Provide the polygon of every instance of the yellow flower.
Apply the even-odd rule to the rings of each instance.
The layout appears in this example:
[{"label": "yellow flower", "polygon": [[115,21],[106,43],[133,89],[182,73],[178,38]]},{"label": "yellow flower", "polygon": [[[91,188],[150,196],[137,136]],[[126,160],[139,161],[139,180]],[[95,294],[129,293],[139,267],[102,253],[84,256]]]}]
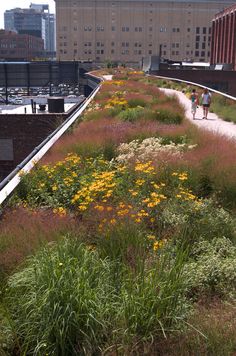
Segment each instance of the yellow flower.
[{"label": "yellow flower", "polygon": [[157,251],[160,246],[159,247],[159,242],[157,241],[155,241],[153,245],[153,250],[156,251]]},{"label": "yellow flower", "polygon": [[97,205],[93,208],[101,212],[102,211],[104,211],[104,206],[100,205]]},{"label": "yellow flower", "polygon": [[149,235],[151,234],[147,235],[147,238],[150,240],[155,240],[156,239],[155,235]]}]

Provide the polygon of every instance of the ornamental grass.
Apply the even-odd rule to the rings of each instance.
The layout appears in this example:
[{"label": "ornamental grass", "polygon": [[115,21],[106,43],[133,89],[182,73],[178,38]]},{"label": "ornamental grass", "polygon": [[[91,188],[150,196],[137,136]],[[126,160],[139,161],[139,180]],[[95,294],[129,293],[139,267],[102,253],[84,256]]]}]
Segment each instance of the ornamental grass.
[{"label": "ornamental grass", "polygon": [[[220,306],[227,302],[232,304],[236,296],[234,266],[236,236],[235,203],[236,199],[235,168],[235,143],[196,128],[184,118],[184,110],[175,97],[167,97],[159,89],[160,81],[137,71],[117,68],[113,80],[104,82],[98,95],[88,107],[80,120],[27,175],[22,176],[21,183],[9,201],[8,208],[0,218],[0,279],[2,288],[0,300],[0,353],[11,355],[144,355],[180,355],[182,348],[187,355],[200,353],[222,355],[217,339],[221,333],[220,320],[226,320],[225,308],[219,309],[219,315],[214,319],[212,304],[216,297]],[[227,354],[234,350],[235,338],[230,331],[221,334],[222,350]],[[198,318],[196,313],[204,314],[203,310],[209,310],[209,317]],[[234,324],[231,319],[228,324],[231,331]],[[160,84],[169,86],[168,81]]]}]

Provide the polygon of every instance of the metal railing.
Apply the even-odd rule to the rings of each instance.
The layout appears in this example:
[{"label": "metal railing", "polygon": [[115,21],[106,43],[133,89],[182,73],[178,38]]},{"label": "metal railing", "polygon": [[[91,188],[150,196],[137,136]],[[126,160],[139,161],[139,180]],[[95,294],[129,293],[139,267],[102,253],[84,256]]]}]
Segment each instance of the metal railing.
[{"label": "metal railing", "polygon": [[236,101],[236,97],[230,95],[219,91],[201,84],[199,84],[194,82],[188,81],[181,79],[169,77],[155,75],[149,74],[146,75],[149,76],[158,78],[163,79],[164,79],[177,82],[185,83],[189,85],[193,85],[204,89],[206,88],[210,91],[223,96],[229,99]]},{"label": "metal railing", "polygon": [[2,204],[17,186],[20,182],[22,174],[28,173],[35,165],[46,153],[62,135],[78,118],[86,108],[97,93],[101,86],[102,78],[99,78],[93,75],[89,75],[97,79],[100,79],[100,82],[96,88],[92,92],[71,116],[70,116],[55,130],[39,145],[11,172],[0,184],[0,204]]}]

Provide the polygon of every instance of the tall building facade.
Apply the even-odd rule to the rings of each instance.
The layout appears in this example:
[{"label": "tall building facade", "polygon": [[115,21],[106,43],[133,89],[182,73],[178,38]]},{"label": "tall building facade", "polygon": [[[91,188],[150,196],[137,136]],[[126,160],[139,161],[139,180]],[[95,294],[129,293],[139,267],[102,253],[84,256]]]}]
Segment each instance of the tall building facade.
[{"label": "tall building facade", "polygon": [[103,62],[107,60],[126,62],[139,62],[142,57],[150,55],[158,55],[173,60],[185,60],[208,61],[210,57],[211,27],[211,21],[215,14],[234,2],[226,0],[141,0],[56,0],[57,60],[93,60]]},{"label": "tall building facade", "polygon": [[44,40],[44,49],[51,52],[55,51],[55,18],[54,14],[50,14],[48,5],[31,4],[29,9],[25,9],[17,8],[10,10],[6,10],[4,14],[4,26],[5,30],[18,32],[16,33],[20,34],[26,34],[41,38]]},{"label": "tall building facade", "polygon": [[228,64],[232,65],[232,69],[236,70],[236,4],[232,6],[217,14],[214,18],[212,22],[212,39],[211,60],[211,64]]}]

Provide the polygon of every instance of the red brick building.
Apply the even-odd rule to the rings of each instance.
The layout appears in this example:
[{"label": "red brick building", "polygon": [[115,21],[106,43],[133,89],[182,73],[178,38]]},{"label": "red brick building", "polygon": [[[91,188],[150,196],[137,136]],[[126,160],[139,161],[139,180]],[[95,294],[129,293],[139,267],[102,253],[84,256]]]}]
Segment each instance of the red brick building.
[{"label": "red brick building", "polygon": [[26,60],[28,61],[43,56],[44,50],[44,41],[40,38],[33,36],[25,34],[17,34],[17,32],[0,30],[0,60],[16,60],[21,61]]},{"label": "red brick building", "polygon": [[212,22],[212,31],[211,54],[211,64],[216,64],[223,63],[232,65],[233,70],[236,70],[236,4],[215,15],[215,17]]}]

